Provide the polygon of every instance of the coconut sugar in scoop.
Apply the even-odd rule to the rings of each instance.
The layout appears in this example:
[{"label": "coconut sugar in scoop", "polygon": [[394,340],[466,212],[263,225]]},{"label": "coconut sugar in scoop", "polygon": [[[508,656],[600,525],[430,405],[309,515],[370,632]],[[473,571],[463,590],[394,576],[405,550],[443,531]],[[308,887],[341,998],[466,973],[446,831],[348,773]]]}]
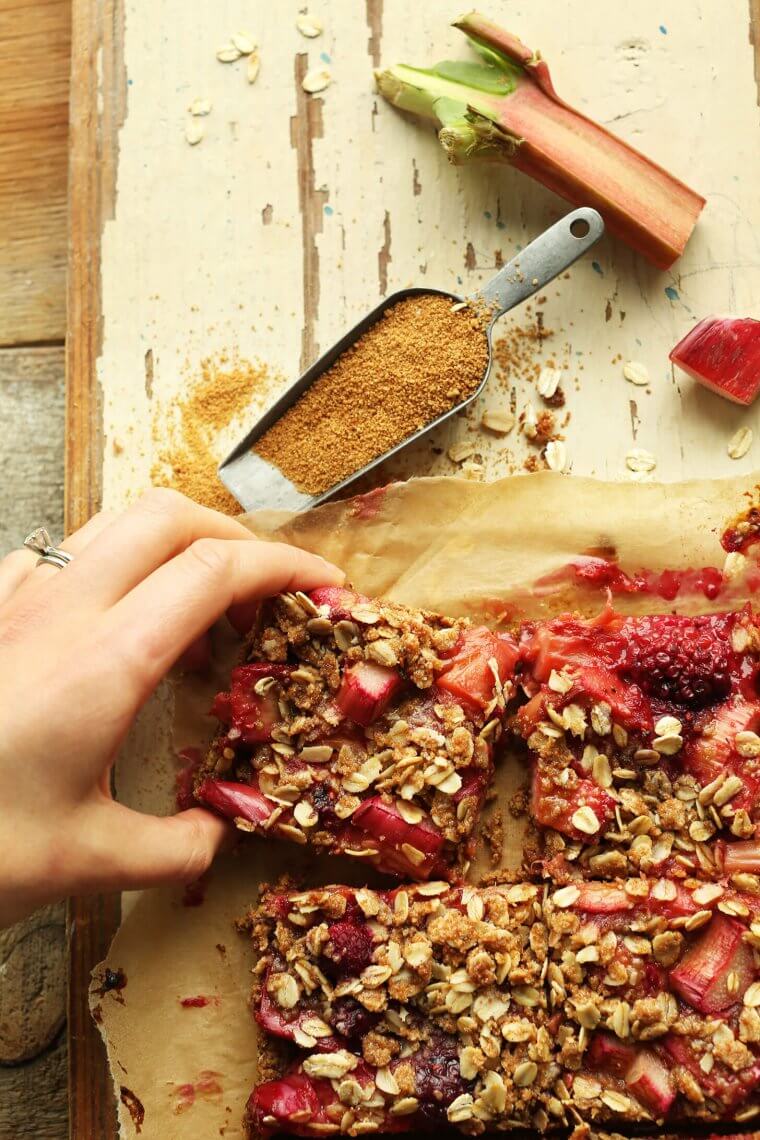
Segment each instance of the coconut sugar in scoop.
[{"label": "coconut sugar in scoop", "polygon": [[480,394],[486,384],[492,364],[492,329],[498,318],[547,285],[593,245],[605,231],[602,219],[594,209],[580,208],[563,217],[512,259],[486,286],[467,299],[446,291],[414,287],[391,294],[345,335],[282,394],[219,467],[220,478],[246,510],[272,507],[300,511],[322,502],[466,406]]}]

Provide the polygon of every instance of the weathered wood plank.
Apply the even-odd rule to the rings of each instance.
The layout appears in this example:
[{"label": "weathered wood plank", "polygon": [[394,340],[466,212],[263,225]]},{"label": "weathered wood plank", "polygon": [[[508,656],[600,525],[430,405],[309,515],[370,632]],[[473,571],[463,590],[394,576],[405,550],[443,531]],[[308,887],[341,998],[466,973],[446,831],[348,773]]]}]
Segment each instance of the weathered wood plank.
[{"label": "weathered wood plank", "polygon": [[68,1136],[67,1091],[67,1052],[65,1031],[61,1031],[52,1046],[32,1062],[10,1067],[0,1066],[0,1140],[64,1140]]},{"label": "weathered wood plank", "polygon": [[[102,333],[100,298],[100,245],[104,221],[113,214],[118,146],[116,141],[126,105],[126,79],[123,62],[124,17],[122,0],[73,0],[70,123],[69,259],[68,268],[66,382],[65,524],[67,532],[77,528],[99,507],[101,494],[102,425],[101,397],[96,372]],[[71,899],[68,912],[70,963],[68,1005],[70,1136],[76,1140],[112,1140],[116,1135],[115,1105],[102,1042],[90,1015],[87,1000],[90,970],[104,956],[119,920],[120,902],[118,895],[91,899]]]},{"label": "weathered wood plank", "polygon": [[62,340],[65,332],[66,209],[70,0],[0,0],[0,269],[0,345]]},{"label": "weathered wood plank", "polygon": [[[66,948],[63,904],[49,907],[0,934],[0,1140],[40,1137],[46,1140],[62,1140],[68,1134],[65,1015],[66,999]],[[44,525],[57,537],[63,527],[63,425],[64,373],[63,346],[41,348],[0,350],[0,494],[0,556],[19,543],[33,526]]]},{"label": "weathered wood plank", "polygon": [[60,347],[0,350],[0,422],[4,426],[0,438],[0,556],[19,544],[34,526],[45,525],[55,537],[60,537],[63,527],[63,447],[64,349]]}]

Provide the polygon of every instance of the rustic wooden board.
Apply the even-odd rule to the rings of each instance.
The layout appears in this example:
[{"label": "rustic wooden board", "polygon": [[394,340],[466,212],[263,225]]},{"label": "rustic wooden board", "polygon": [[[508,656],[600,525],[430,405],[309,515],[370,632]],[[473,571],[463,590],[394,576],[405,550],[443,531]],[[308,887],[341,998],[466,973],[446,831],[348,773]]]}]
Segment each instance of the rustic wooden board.
[{"label": "rustic wooden board", "polygon": [[0,250],[0,345],[62,341],[65,331],[66,215],[66,148],[68,113],[70,6],[65,0],[4,0],[0,5]]},{"label": "rustic wooden board", "polygon": [[[202,358],[232,349],[291,376],[385,292],[414,282],[473,289],[564,208],[556,199],[512,171],[447,169],[433,137],[388,109],[371,91],[370,70],[381,61],[421,62],[464,52],[458,34],[445,27],[460,5],[427,0],[411,7],[405,0],[321,0],[325,36],[306,42],[293,28],[299,0],[241,7],[229,0],[212,5],[172,0],[154,6],[120,0],[74,0],[69,323],[68,522],[80,521],[102,496],[108,506],[120,506],[148,483],[154,455],[153,415],[156,404],[171,405]],[[757,102],[746,0],[716,6],[703,0],[664,11],[652,0],[629,6],[535,0],[529,5],[485,5],[549,58],[559,92],[691,181],[711,199],[698,233],[674,273],[659,274],[610,241],[574,269],[570,282],[548,292],[545,314],[567,363],[568,449],[573,472],[624,478],[623,456],[633,442],[656,453],[660,478],[749,471],[757,466],[760,441],[739,466],[726,457],[726,441],[739,423],[760,427],[760,410],[745,414],[676,382],[666,364],[666,350],[697,317],[710,310],[755,311],[760,303]],[[82,1003],[89,969],[107,941],[118,912],[114,902],[74,907],[72,978],[72,1136],[110,1137],[109,1089]],[[249,25],[261,40],[262,68],[258,84],[247,87],[241,66],[217,64],[214,51],[230,34]],[[188,104],[198,96],[214,103],[201,144],[191,148],[184,137]],[[618,357],[643,360],[653,375],[652,395],[641,395],[622,380]],[[325,54],[335,83],[319,97],[305,97],[299,81]],[[452,424],[436,440],[443,449],[506,393],[494,388],[469,420]],[[416,454],[418,473],[451,472],[450,461],[425,449]],[[503,472],[507,449],[481,439],[487,473]],[[522,378],[512,384],[519,411],[532,398]],[[520,439],[509,437],[513,464],[525,455]],[[230,439],[222,436],[215,444],[222,455]]]}]

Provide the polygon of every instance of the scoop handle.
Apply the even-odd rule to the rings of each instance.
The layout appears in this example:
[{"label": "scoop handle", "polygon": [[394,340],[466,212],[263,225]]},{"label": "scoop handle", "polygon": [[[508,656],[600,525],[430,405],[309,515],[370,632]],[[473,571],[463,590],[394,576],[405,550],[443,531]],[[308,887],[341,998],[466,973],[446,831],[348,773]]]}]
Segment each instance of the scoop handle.
[{"label": "scoop handle", "polygon": [[534,240],[500,270],[498,274],[481,290],[476,294],[476,298],[485,302],[493,312],[493,321],[544,287],[594,245],[604,232],[604,223],[598,212],[590,207],[582,207],[569,213]]}]

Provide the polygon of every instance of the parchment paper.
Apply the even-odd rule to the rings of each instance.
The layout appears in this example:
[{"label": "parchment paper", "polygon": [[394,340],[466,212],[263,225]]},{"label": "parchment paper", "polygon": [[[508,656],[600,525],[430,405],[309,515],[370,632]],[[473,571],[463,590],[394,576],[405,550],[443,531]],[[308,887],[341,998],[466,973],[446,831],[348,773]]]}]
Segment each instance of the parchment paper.
[{"label": "parchment paper", "polygon": [[[635,485],[540,474],[483,484],[448,478],[414,480],[361,499],[327,505],[303,516],[263,513],[245,520],[260,536],[284,540],[315,551],[341,565],[359,590],[457,615],[464,613],[493,621],[558,612],[572,605],[592,613],[604,602],[602,590],[578,592],[567,585],[553,592],[534,592],[532,583],[588,551],[614,553],[625,570],[723,566],[720,532],[746,504],[757,478]],[[108,967],[127,976],[123,988],[103,991],[104,963],[96,971],[91,1000],[108,1047],[125,1138],[199,1140],[214,1136],[239,1137],[242,1109],[255,1077],[255,1031],[246,1003],[251,952],[231,924],[255,898],[257,884],[287,871],[314,882],[355,881],[361,872],[351,860],[314,858],[284,844],[254,840],[218,863],[206,879],[201,906],[184,906],[182,890],[162,890],[124,897],[124,920],[109,953]],[[118,796],[137,808],[165,813],[173,809],[176,746],[202,745],[214,726],[203,713],[236,648],[229,631],[219,629],[214,648],[214,676],[168,681],[140,718],[117,766]],[[742,600],[741,579],[716,604],[688,596],[671,603],[653,597],[615,599],[621,609],[713,609]],[[503,805],[525,776],[518,758],[504,755],[497,780],[498,803]],[[505,864],[517,865],[523,825],[506,814]],[[208,1005],[182,1007],[183,997],[209,997]]]}]

